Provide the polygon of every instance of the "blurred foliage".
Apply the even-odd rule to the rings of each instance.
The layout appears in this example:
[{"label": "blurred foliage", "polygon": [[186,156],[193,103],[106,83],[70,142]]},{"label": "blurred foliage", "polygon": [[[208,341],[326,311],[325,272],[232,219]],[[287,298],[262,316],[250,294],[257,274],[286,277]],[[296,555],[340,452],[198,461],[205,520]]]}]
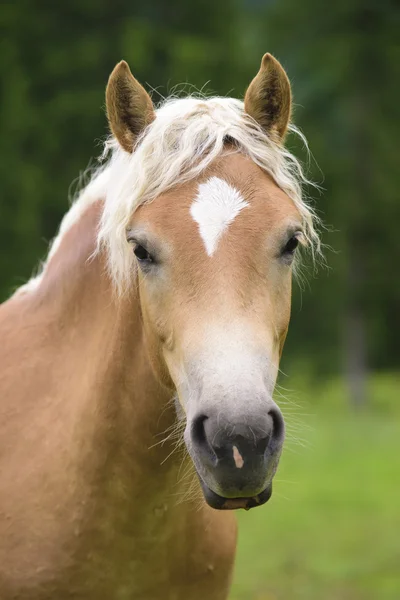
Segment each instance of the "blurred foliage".
[{"label": "blurred foliage", "polygon": [[[311,161],[311,176],[324,188],[321,195],[314,193],[317,208],[330,228],[323,232],[323,241],[335,250],[327,253],[329,269],[319,269],[318,277],[308,276],[310,284],[295,294],[292,324],[285,354],[284,368],[294,364],[323,377],[355,361],[354,369],[396,367],[400,357],[398,308],[400,304],[400,285],[395,258],[399,258],[398,228],[400,205],[397,199],[397,142],[396,119],[399,46],[394,44],[400,16],[390,0],[341,0],[327,5],[316,0],[245,1],[181,0],[150,0],[142,4],[131,0],[72,0],[62,4],[41,0],[2,3],[0,10],[1,138],[0,294],[3,298],[29,277],[32,270],[46,253],[48,241],[55,235],[60,219],[67,208],[69,185],[101,150],[100,142],[107,132],[104,111],[104,86],[115,63],[125,57],[135,74],[152,92],[156,101],[184,82],[218,93],[241,97],[266,50],[276,54],[287,70],[295,92],[295,121],[305,132],[318,163]],[[306,160],[305,150],[289,139],[289,143]]]}]

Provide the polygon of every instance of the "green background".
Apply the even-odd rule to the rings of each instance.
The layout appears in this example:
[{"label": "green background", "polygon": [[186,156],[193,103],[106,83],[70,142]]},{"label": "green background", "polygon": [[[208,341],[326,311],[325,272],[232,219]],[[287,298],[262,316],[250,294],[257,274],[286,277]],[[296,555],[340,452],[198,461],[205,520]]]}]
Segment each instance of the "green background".
[{"label": "green background", "polygon": [[[399,387],[400,329],[398,123],[400,51],[395,37],[400,25],[399,11],[390,0],[337,0],[334,4],[313,0],[149,0],[141,4],[134,0],[70,0],[66,3],[20,0],[0,4],[0,71],[1,75],[0,148],[0,297],[4,299],[28,278],[43,257],[76,188],[72,183],[100,152],[107,130],[104,109],[104,89],[109,74],[117,61],[127,59],[135,76],[147,87],[156,103],[179,84],[190,84],[212,93],[241,97],[258,68],[262,54],[268,50],[282,62],[292,82],[295,104],[295,121],[306,134],[314,157],[308,166],[308,175],[322,187],[321,194],[309,190],[326,226],[322,233],[328,267],[306,269],[304,286],[295,286],[291,328],[284,354],[277,399],[286,410],[290,436],[277,477],[274,496],[266,507],[240,515],[240,542],[232,600],[293,599],[400,599]],[[288,146],[306,161],[305,150],[289,137]]]}]

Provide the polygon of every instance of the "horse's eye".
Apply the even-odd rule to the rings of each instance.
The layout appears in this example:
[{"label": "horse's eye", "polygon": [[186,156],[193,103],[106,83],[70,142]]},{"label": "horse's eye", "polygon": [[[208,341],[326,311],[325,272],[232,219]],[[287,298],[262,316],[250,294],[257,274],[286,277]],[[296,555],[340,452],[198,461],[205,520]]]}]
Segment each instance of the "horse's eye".
[{"label": "horse's eye", "polygon": [[139,262],[147,264],[148,264],[154,261],[153,260],[149,252],[142,246],[138,244],[139,245],[136,245],[134,249],[134,253]]},{"label": "horse's eye", "polygon": [[299,243],[299,240],[297,236],[292,236],[286,244],[283,250],[282,254],[285,255],[293,255]]}]

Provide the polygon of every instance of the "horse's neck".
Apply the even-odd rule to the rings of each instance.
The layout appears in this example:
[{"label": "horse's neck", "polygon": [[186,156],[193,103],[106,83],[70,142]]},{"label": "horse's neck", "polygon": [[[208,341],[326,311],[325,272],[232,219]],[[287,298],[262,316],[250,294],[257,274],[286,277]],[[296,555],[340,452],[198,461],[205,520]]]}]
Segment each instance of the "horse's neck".
[{"label": "horse's neck", "polygon": [[[177,487],[183,456],[174,450],[175,438],[169,439],[167,429],[174,425],[175,414],[171,399],[172,391],[164,389],[153,374],[145,346],[138,300],[134,297],[117,300],[108,279],[102,254],[93,255],[101,203],[90,207],[64,235],[34,289],[25,288],[0,309],[0,363],[2,367],[0,375],[0,512],[11,519],[0,519],[0,538],[7,535],[8,546],[0,547],[0,563],[7,572],[24,557],[28,578],[35,580],[48,572],[57,572],[69,565],[77,578],[95,588],[102,566],[114,569],[110,582],[124,561],[126,577],[137,564],[146,564],[150,556],[165,552],[165,544],[187,525],[184,517],[193,507],[190,503],[177,507],[177,497],[187,490],[187,473]],[[69,588],[69,573],[66,580],[58,584],[61,590]],[[29,531],[29,545],[19,534]],[[164,545],[154,544],[163,531]],[[65,596],[56,593],[39,598]]]},{"label": "horse's neck", "polygon": [[[145,347],[138,300],[135,294],[122,300],[116,299],[106,272],[104,257],[100,254],[94,255],[97,227],[102,206],[100,202],[89,207],[76,223],[63,235],[59,246],[46,267],[36,291],[22,295],[18,301],[33,309],[25,312],[35,337],[30,357],[37,366],[32,369],[31,395],[26,394],[21,386],[21,402],[26,402],[27,414],[38,415],[43,410],[43,418],[55,432],[48,431],[47,451],[65,457],[75,456],[81,463],[79,468],[99,481],[108,479],[107,469],[121,477],[132,477],[132,471],[140,472],[142,480],[167,474],[167,467],[161,468],[161,463],[170,450],[167,444],[148,449],[162,439],[162,432],[174,423],[173,407],[168,405],[172,394],[160,385],[153,374]],[[58,427],[64,427],[64,436],[57,433]]]}]

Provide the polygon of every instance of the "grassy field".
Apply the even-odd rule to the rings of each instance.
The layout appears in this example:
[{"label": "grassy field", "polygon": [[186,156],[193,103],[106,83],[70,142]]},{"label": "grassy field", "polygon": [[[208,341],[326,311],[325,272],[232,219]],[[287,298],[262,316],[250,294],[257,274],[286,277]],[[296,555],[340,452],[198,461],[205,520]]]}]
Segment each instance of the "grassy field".
[{"label": "grassy field", "polygon": [[313,390],[312,398],[304,392],[297,393],[297,399],[302,408],[288,404],[282,405],[290,428],[289,439],[276,477],[273,498],[264,507],[239,513],[239,546],[231,600],[400,600],[400,377],[380,376],[373,379],[370,386],[371,408],[356,414],[347,408],[344,391],[337,381]]}]

